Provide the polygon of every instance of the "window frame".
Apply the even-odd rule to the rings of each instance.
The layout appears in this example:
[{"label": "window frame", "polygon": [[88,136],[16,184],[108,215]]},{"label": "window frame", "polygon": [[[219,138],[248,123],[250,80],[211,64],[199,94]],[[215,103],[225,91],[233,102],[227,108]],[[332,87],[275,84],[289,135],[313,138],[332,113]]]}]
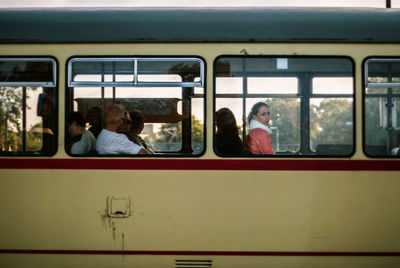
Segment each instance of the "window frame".
[{"label": "window frame", "polygon": [[[65,123],[67,118],[69,105],[71,105],[71,88],[83,86],[92,87],[111,87],[115,90],[115,87],[131,87],[135,88],[156,87],[172,87],[193,88],[193,93],[192,97],[198,98],[203,100],[203,109],[202,114],[203,118],[203,148],[201,152],[197,154],[192,154],[177,152],[166,152],[158,154],[148,155],[140,155],[136,154],[130,155],[121,154],[83,155],[78,155],[72,154],[66,149],[67,144],[66,140],[67,126],[65,128],[64,150],[69,156],[76,157],[100,157],[104,158],[109,157],[144,157],[148,158],[157,157],[170,157],[177,158],[181,157],[196,158],[203,156],[206,151],[206,125],[207,121],[206,117],[207,103],[206,86],[207,76],[206,78],[207,68],[206,60],[202,57],[198,55],[164,55],[158,55],[154,56],[150,55],[142,55],[138,56],[126,55],[111,56],[103,55],[94,55],[88,56],[76,55],[68,58],[66,62],[66,72],[65,111]],[[72,78],[71,63],[77,59],[82,60],[103,61],[101,60],[111,61],[115,60],[120,61],[131,61],[135,64],[134,71],[134,82],[97,82],[81,83],[81,84],[71,81]],[[138,72],[137,65],[139,61],[184,61],[187,60],[192,60],[199,63],[200,82],[137,82]],[[195,93],[195,92],[196,87],[203,87],[203,94]],[[191,139],[193,132],[191,118],[189,118],[191,130]],[[182,150],[184,146],[183,141],[182,142]],[[192,115],[192,110],[190,110],[190,115]],[[190,145],[193,146],[192,140]]]},{"label": "window frame", "polygon": [[[192,57],[188,58],[181,58],[173,57],[169,58],[165,57],[107,57],[103,58],[99,57],[71,57],[67,62],[67,76],[68,80],[67,85],[69,87],[82,86],[80,87],[91,86],[116,87],[204,87],[205,67],[205,61],[200,60],[200,58],[196,58]],[[200,71],[200,82],[140,82],[138,78],[138,66],[140,62],[168,61],[182,61],[182,59],[190,61],[199,62]],[[76,82],[72,81],[72,64],[75,62],[84,62],[82,61],[99,62],[132,62],[134,66],[133,71],[134,78],[133,82]]]},{"label": "window frame", "polygon": [[[224,155],[217,152],[215,140],[216,130],[214,127],[213,132],[213,148],[214,152],[217,156],[230,158],[228,157],[273,158],[294,158],[298,157],[305,158],[350,158],[354,155],[356,146],[356,90],[355,83],[356,79],[355,66],[355,62],[353,58],[347,55],[271,55],[220,55],[214,59],[213,81],[214,85],[213,92],[213,123],[216,119],[216,99],[224,97],[220,95],[227,95],[227,98],[237,98],[245,100],[246,92],[243,88],[243,93],[239,94],[216,94],[216,67],[217,61],[223,58],[239,58],[246,59],[258,58],[277,59],[288,58],[305,59],[310,58],[319,59],[345,59],[349,60],[352,66],[352,77],[353,94],[314,94],[312,91],[312,80],[316,77],[331,77],[317,75],[310,78],[309,92],[304,97],[304,93],[302,90],[301,79],[297,76],[293,76],[298,78],[298,90],[297,94],[247,94],[247,96],[251,95],[252,98],[299,98],[300,100],[299,108],[300,112],[299,117],[302,115],[302,110],[306,110],[303,113],[308,113],[307,120],[300,120],[299,126],[300,148],[305,147],[307,152],[306,155],[295,153],[289,154],[259,155],[244,154],[238,155]],[[314,98],[352,98],[353,102],[351,106],[352,108],[352,118],[353,122],[352,131],[352,151],[345,155],[338,155],[334,154],[330,155],[320,154],[311,151],[310,141],[311,141],[310,135],[311,131],[310,124],[310,100]],[[303,137],[302,128],[303,125],[308,125],[306,137]],[[245,135],[247,126],[242,130],[243,134],[243,143],[245,147]],[[306,102],[302,101],[303,97],[309,100]],[[243,119],[237,119],[237,121],[241,121]],[[275,76],[267,76],[271,78]],[[253,74],[251,77],[255,77]]]},{"label": "window frame", "polygon": [[[46,141],[50,146],[50,150],[43,152],[43,148],[39,151],[34,151],[30,152],[26,151],[20,152],[9,152],[1,151],[0,156],[15,157],[19,157],[23,156],[30,157],[44,157],[42,156],[50,157],[56,155],[58,151],[58,137],[59,119],[58,117],[59,113],[58,109],[59,105],[59,64],[57,59],[53,56],[46,55],[42,56],[22,55],[12,55],[8,56],[1,56],[0,60],[21,61],[43,62],[47,61],[52,63],[53,78],[53,82],[0,82],[0,87],[21,87],[24,91],[28,87],[54,88],[54,98],[53,96],[54,103],[51,107],[52,117],[54,119],[49,122],[54,131],[53,139],[51,141],[50,139]],[[23,144],[27,143],[26,142],[26,134],[23,134]],[[25,101],[23,104],[23,110],[27,106]],[[23,133],[26,133],[25,125],[23,127]],[[23,125],[25,120],[22,118]]]},{"label": "window frame", "polygon": [[13,57],[9,56],[11,57],[0,57],[0,61],[4,59],[4,60],[15,61],[21,61],[44,62],[48,61],[52,63],[53,65],[53,82],[1,82],[0,80],[0,86],[5,87],[5,86],[16,87],[20,86],[25,87],[56,87],[58,81],[57,80],[57,66],[57,62],[55,58],[50,56],[36,57],[26,57],[22,56],[18,57]]},{"label": "window frame", "polygon": [[[363,152],[368,158],[375,158],[379,159],[386,158],[390,158],[395,159],[400,157],[399,155],[382,154],[372,154],[365,149],[369,146],[366,142],[367,140],[366,106],[366,98],[387,98],[388,93],[385,94],[381,93],[367,94],[367,88],[377,88],[375,89],[384,88],[390,88],[391,86],[396,88],[400,88],[400,82],[368,83],[369,71],[368,64],[371,62],[399,62],[400,65],[400,56],[396,56],[369,56],[364,59],[362,63],[362,130],[363,142],[362,146]],[[400,93],[391,93],[392,97],[400,99]]]}]

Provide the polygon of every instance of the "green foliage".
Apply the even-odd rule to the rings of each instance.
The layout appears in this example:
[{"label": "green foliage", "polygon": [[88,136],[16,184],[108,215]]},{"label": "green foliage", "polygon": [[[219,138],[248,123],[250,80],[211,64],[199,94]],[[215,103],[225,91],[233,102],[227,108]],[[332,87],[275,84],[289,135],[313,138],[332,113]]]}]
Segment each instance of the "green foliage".
[{"label": "green foliage", "polygon": [[192,115],[192,141],[195,142],[203,142],[204,136],[204,127],[202,123],[197,119],[196,119],[194,115]]},{"label": "green foliage", "polygon": [[328,98],[320,102],[319,105],[311,105],[310,119],[311,139],[314,145],[321,144],[353,144],[353,121],[352,102],[346,99]]},{"label": "green foliage", "polygon": [[[300,103],[299,99],[295,98],[275,98],[266,100],[266,104],[267,102],[270,107],[271,115],[271,125],[279,127],[279,144],[299,144],[300,140],[300,122],[299,118],[300,112]],[[276,143],[276,136],[272,135],[273,142]]]},{"label": "green foliage", "polygon": [[22,101],[22,90],[17,88],[7,87],[0,87],[0,141],[1,147],[7,149],[10,145],[15,148],[22,147],[21,131]]},{"label": "green foliage", "polygon": [[9,120],[8,127],[15,127],[18,132],[21,126],[19,121],[21,116],[22,110],[22,90],[14,88],[8,87],[0,87],[0,104],[1,102],[0,111],[0,122],[4,124],[5,117]]},{"label": "green foliage", "polygon": [[386,145],[387,135],[387,131],[380,127],[380,111],[379,98],[365,98],[365,116],[365,143],[369,145]]},{"label": "green foliage", "polygon": [[[0,87],[0,142],[1,150],[10,151],[22,151],[23,135],[23,128],[22,124],[23,116],[23,91],[21,87]],[[41,149],[42,143],[41,135],[29,131],[26,136],[26,149],[29,151],[36,151]],[[32,127],[32,129],[42,126],[39,124]],[[35,90],[38,88],[29,88],[29,90]],[[26,109],[28,110],[31,108],[26,105]]]},{"label": "green foliage", "polygon": [[40,151],[42,148],[42,138],[43,140],[42,133],[38,130],[42,129],[42,123],[38,123],[34,125],[33,125],[29,131],[26,136],[26,150],[31,152]]},{"label": "green foliage", "polygon": [[[310,137],[312,146],[314,151],[317,144],[353,144],[353,120],[352,103],[349,99],[335,98],[327,98],[315,103],[310,106]],[[282,150],[282,145],[292,145],[294,149],[300,142],[300,99],[296,98],[274,98],[264,101],[269,104],[271,112],[271,125],[279,129],[279,143]],[[271,137],[274,145],[278,143],[276,131]]]}]

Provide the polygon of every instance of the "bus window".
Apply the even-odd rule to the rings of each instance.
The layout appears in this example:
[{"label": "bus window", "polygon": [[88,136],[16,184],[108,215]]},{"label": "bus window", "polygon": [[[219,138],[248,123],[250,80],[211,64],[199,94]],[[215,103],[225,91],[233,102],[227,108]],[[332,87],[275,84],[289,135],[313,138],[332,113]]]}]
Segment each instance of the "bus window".
[{"label": "bus window", "polygon": [[[240,56],[236,57],[219,57],[215,62],[215,109],[227,108],[231,110],[236,120],[240,138],[244,145],[243,152],[235,155],[259,155],[288,156],[292,155],[301,156],[348,156],[353,153],[354,133],[354,64],[350,58],[342,57],[251,57]],[[246,138],[249,132],[249,128],[253,129],[248,118],[253,105],[260,102],[264,102],[269,106],[270,118],[267,128],[272,145],[273,153],[256,153],[246,146]],[[228,154],[218,151],[219,146],[215,142],[214,147],[217,154],[221,156],[228,156]],[[220,131],[216,127],[215,134]]]},{"label": "bus window", "polygon": [[90,129],[91,125],[88,119],[88,111],[93,107],[98,107],[102,112],[108,103],[118,103],[123,105],[128,112],[139,111],[144,117],[144,127],[139,135],[156,155],[200,156],[204,149],[204,62],[198,58],[152,58],[120,57],[116,58],[101,57],[97,58],[71,58],[68,63],[68,95],[67,114],[78,111],[87,121],[86,129]]},{"label": "bus window", "polygon": [[56,77],[57,73],[55,60],[48,58],[8,58],[0,58],[0,155],[45,155],[47,156],[56,154],[57,144],[57,102]]},{"label": "bus window", "polygon": [[389,156],[393,157],[400,156],[400,100],[400,59],[378,58],[370,58],[365,61],[364,66],[365,79],[364,100],[364,150],[367,155],[371,157],[385,157]]}]

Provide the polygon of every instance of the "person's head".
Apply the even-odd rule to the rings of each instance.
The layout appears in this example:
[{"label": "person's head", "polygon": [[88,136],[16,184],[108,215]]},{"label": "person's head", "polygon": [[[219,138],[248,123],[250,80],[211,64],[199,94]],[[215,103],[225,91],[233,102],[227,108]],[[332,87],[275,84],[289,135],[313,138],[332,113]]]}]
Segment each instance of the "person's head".
[{"label": "person's head", "polygon": [[132,122],[131,125],[131,129],[130,131],[134,134],[140,134],[142,131],[144,127],[144,120],[145,120],[144,116],[140,111],[136,110],[133,111],[129,113]]},{"label": "person's head", "polygon": [[226,108],[220,108],[216,113],[216,119],[217,133],[228,131],[232,131],[233,132],[238,133],[238,130],[236,120],[234,115],[230,109]]},{"label": "person's head", "polygon": [[67,120],[68,132],[71,137],[74,137],[79,135],[84,131],[85,127],[85,121],[81,113],[77,112],[73,112],[68,115]]},{"label": "person's head", "polygon": [[261,124],[268,125],[268,124],[270,120],[270,111],[269,107],[266,103],[262,102],[259,102],[254,105],[253,106],[250,113],[248,119],[250,124],[251,119],[252,120],[256,120],[260,122]]},{"label": "person's head", "polygon": [[125,133],[129,132],[130,124],[130,119],[129,115],[122,104],[112,103],[107,105],[106,106],[104,110],[104,118],[105,128],[111,131],[113,131],[119,133]]},{"label": "person's head", "polygon": [[101,123],[101,119],[102,121],[101,114],[101,108],[97,106],[93,106],[88,110],[87,115],[87,121],[91,126],[96,125],[102,124]]}]

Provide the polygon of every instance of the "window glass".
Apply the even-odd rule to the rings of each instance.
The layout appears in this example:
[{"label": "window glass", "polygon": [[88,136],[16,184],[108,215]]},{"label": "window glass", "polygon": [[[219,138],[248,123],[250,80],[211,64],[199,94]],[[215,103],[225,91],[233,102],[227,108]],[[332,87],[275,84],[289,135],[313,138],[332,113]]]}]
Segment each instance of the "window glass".
[{"label": "window glass", "polygon": [[[84,131],[90,131],[97,139],[101,129],[105,128],[110,121],[106,114],[107,106],[113,103],[122,105],[124,110],[131,115],[127,119],[130,129],[116,129],[112,132],[124,135],[132,142],[147,149],[154,155],[160,156],[167,155],[189,155],[198,156],[204,151],[204,63],[197,58],[126,58],[98,58],[89,60],[96,63],[97,69],[83,68],[74,70],[74,66],[85,66],[86,58],[75,58],[70,61],[68,66],[73,78],[70,82],[67,110],[70,115],[74,112],[79,112],[85,121]],[[69,154],[76,155],[70,145],[75,143],[74,134],[69,132],[67,126],[66,141],[66,149]],[[78,155],[100,155],[105,154],[97,149],[92,152],[86,152]],[[104,153],[108,155],[136,155],[136,152],[123,152],[114,153]],[[92,110],[97,110],[97,123],[92,120]],[[142,116],[143,126],[138,129],[136,125]],[[70,123],[67,117],[67,124]]]},{"label": "window glass", "polygon": [[[219,57],[215,63],[215,119],[216,123],[214,145],[216,153],[221,156],[252,156],[256,155],[273,156],[350,156],[353,151],[354,126],[353,121],[354,91],[354,78],[353,63],[349,58],[339,57]],[[233,151],[233,147],[225,146],[228,140],[232,144],[242,142],[242,150]],[[257,112],[263,107],[263,112],[252,114],[253,106]]]},{"label": "window glass", "polygon": [[71,82],[86,82],[129,82],[133,83],[134,79],[133,72],[134,74],[134,62],[130,59],[124,59],[118,58],[118,60],[101,60],[93,58],[89,58],[84,60],[71,60],[69,66],[69,73]]},{"label": "window glass", "polygon": [[[375,87],[371,88],[365,88],[365,93],[372,96],[373,95],[385,94],[384,95],[388,94],[388,87],[384,88],[378,87]],[[391,88],[390,86],[391,94],[400,94],[400,87],[395,86],[397,87],[392,86]]]},{"label": "window glass", "polygon": [[[194,77],[202,77],[201,71],[202,67],[202,63],[200,60],[194,59],[187,60],[183,59],[161,59],[143,58],[138,60],[138,66],[139,82],[154,82],[153,75],[158,75],[158,82],[172,82],[171,79],[173,77],[176,79],[175,82],[194,82]],[[175,76],[159,76],[163,74],[170,74]]]},{"label": "window glass", "polygon": [[353,94],[353,78],[351,77],[315,77],[317,78],[313,78],[313,94],[330,94],[328,95],[337,94]]},{"label": "window glass", "polygon": [[243,92],[243,79],[239,77],[234,77],[230,78],[224,77],[217,77],[216,80],[216,94],[242,94]]},{"label": "window glass", "polygon": [[[256,103],[263,102],[267,103],[269,105],[270,115],[270,123],[269,127],[271,131],[270,135],[272,146],[275,152],[279,152],[283,154],[298,151],[300,148],[300,128],[299,119],[300,103],[299,98],[291,98],[246,98],[246,112],[245,114],[247,118],[246,124],[250,127],[248,116],[250,113],[252,108]],[[246,138],[246,132],[242,135]],[[244,139],[245,143],[246,139]]]},{"label": "window glass", "polygon": [[351,113],[353,105],[353,98],[312,98],[310,104],[310,150],[319,154],[329,154],[330,148],[334,148],[334,145],[340,145],[341,154],[349,154],[352,152],[353,136],[353,114]]},{"label": "window glass", "polygon": [[265,94],[298,94],[298,83],[297,78],[291,77],[274,77],[270,78],[262,77],[248,77],[247,81],[248,83],[248,93],[252,93],[254,94],[258,93]]},{"label": "window glass", "polygon": [[364,150],[366,154],[372,157],[400,157],[400,121],[399,123],[400,113],[400,59],[377,58],[367,59],[364,65],[364,70],[366,74],[365,79],[364,110]]},{"label": "window glass", "polygon": [[400,62],[395,60],[387,59],[370,59],[366,61],[365,67],[367,72],[367,83],[375,83],[379,84],[384,83],[398,82],[399,80],[400,66]]},{"label": "window glass", "polygon": [[56,125],[57,113],[57,98],[55,74],[56,72],[56,64],[54,60],[46,58],[0,58],[0,154],[5,155],[51,155],[55,153],[57,148],[56,137],[57,139],[57,129]]},{"label": "window glass", "polygon": [[47,59],[37,58],[33,59],[13,58],[4,58],[0,60],[0,84],[5,85],[11,83],[16,83],[15,85],[23,83],[25,84],[36,85],[36,83],[40,83],[43,85],[54,86],[55,80],[55,62],[51,59]]}]

